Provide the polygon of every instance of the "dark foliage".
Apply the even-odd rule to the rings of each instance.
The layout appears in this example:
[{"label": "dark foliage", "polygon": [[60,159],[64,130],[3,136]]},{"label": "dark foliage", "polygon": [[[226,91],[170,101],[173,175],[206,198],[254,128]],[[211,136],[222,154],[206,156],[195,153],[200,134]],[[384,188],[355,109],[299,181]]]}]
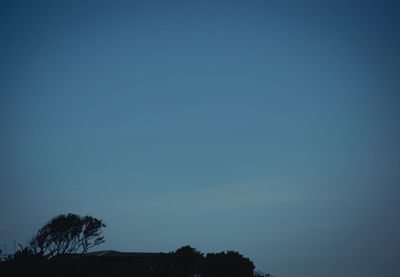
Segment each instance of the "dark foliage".
[{"label": "dark foliage", "polygon": [[0,263],[0,276],[63,276],[94,276],[98,277],[107,276],[174,277],[269,277],[269,274],[254,273],[254,265],[249,259],[234,251],[204,254],[188,245],[169,253],[124,253],[113,251],[103,251],[86,254],[90,248],[104,242],[104,237],[100,235],[105,225],[101,220],[88,216],[82,217],[71,213],[67,215],[62,214],[52,219],[41,228],[29,242],[29,246],[24,248],[20,244],[20,250],[16,252],[13,258]]},{"label": "dark foliage", "polygon": [[92,247],[100,244],[104,242],[104,237],[101,236],[102,228],[106,226],[101,220],[88,216],[83,217],[70,213],[67,215],[61,214],[51,220],[41,228],[39,230],[29,242],[30,248],[34,254],[37,254],[47,258],[51,258],[60,255],[78,253],[85,254]]},{"label": "dark foliage", "polygon": [[233,251],[227,251],[229,252],[211,253],[207,254],[206,259],[206,269],[204,273],[204,277],[253,277],[254,271],[254,265],[249,259],[244,257],[237,252]]},{"label": "dark foliage", "polygon": [[206,257],[200,252],[189,246],[185,246],[173,252],[148,255],[126,256],[102,256],[80,255],[59,255],[51,259],[47,259],[40,255],[34,253],[27,248],[20,251],[16,254],[14,259],[9,261],[0,263],[0,272],[8,273],[14,276],[58,276],[62,277],[67,276],[94,276],[98,277],[107,276],[114,276],[118,277],[127,276],[154,277],[222,277],[226,276],[233,277],[238,276],[242,277],[269,276],[267,275],[254,275],[254,266],[252,262],[237,252],[232,251],[216,253],[209,253]]}]

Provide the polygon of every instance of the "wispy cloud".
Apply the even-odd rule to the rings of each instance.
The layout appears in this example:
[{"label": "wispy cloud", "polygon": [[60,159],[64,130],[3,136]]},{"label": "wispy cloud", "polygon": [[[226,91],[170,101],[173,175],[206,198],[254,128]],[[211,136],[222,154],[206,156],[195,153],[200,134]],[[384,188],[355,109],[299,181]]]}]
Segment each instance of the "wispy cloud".
[{"label": "wispy cloud", "polygon": [[133,207],[140,208],[138,207],[149,209],[158,207],[161,210],[169,210],[180,209],[185,206],[187,209],[199,211],[229,209],[233,210],[238,209],[257,207],[261,205],[278,205],[296,202],[308,201],[316,195],[317,191],[310,189],[304,189],[292,186],[286,183],[278,182],[270,184],[235,184],[217,185],[212,187],[183,190],[178,190],[154,194],[150,197],[143,197],[138,198],[134,196],[127,196],[129,199],[114,204],[120,209],[128,210]]}]

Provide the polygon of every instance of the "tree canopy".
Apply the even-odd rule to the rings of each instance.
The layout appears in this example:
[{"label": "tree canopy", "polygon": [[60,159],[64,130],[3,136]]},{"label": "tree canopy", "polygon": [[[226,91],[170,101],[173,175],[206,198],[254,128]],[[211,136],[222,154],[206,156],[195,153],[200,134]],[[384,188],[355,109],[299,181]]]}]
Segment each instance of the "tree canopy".
[{"label": "tree canopy", "polygon": [[[112,256],[102,255],[85,255],[89,249],[104,242],[104,238],[101,234],[105,225],[102,220],[89,216],[81,216],[69,213],[58,215],[42,226],[29,242],[28,246],[24,248],[19,244],[21,249],[15,253],[14,257],[0,263],[0,271],[9,270],[13,272],[15,276],[26,276],[26,273],[39,273],[43,276],[54,276],[54,272],[58,276],[125,276],[129,275],[155,277],[159,276],[188,277],[267,277],[272,275],[254,272],[254,264],[250,259],[245,257],[238,252],[232,251],[204,254],[188,245],[168,253],[125,253],[113,251],[106,252],[116,252]],[[80,257],[65,254],[82,254]]]},{"label": "tree canopy", "polygon": [[58,255],[80,253],[85,254],[91,248],[104,242],[105,241],[102,235],[102,229],[107,226],[99,219],[89,216],[80,217],[82,216],[69,213],[68,215],[60,214],[52,219],[42,227],[39,230],[32,238],[29,243],[30,247],[35,254],[41,255],[47,258],[51,258]]},{"label": "tree canopy", "polygon": [[253,277],[254,273],[254,265],[250,259],[244,257],[239,253],[235,251],[228,251],[226,252],[212,253],[208,253],[205,260],[206,266],[206,270],[203,276],[208,277]]},{"label": "tree canopy", "polygon": [[182,247],[171,253],[176,261],[174,261],[175,267],[175,272],[176,276],[191,277],[200,275],[204,268],[204,254],[188,245]]}]

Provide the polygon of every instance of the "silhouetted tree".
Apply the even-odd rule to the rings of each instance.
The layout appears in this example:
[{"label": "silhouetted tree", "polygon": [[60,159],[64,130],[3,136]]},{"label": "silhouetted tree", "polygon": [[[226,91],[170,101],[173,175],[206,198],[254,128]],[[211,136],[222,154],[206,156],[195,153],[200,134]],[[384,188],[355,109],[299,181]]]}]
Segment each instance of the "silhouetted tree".
[{"label": "silhouetted tree", "polygon": [[22,245],[19,244],[20,250],[16,251],[15,255],[14,253],[13,261],[15,262],[27,264],[37,263],[41,263],[45,261],[45,258],[42,256],[38,254],[34,254],[32,250],[28,247],[23,248]]},{"label": "silhouetted tree", "polygon": [[204,265],[204,254],[188,245],[181,247],[171,254],[175,256],[175,276],[189,277],[198,276],[202,273]]},{"label": "silhouetted tree", "polygon": [[208,253],[206,257],[206,268],[205,272],[203,276],[206,277],[253,277],[254,273],[254,264],[247,258],[243,257],[240,253],[233,251],[227,251],[229,252],[212,253]]},{"label": "silhouetted tree", "polygon": [[101,220],[88,216],[83,217],[70,213],[67,215],[61,214],[53,218],[38,231],[29,242],[30,247],[34,254],[38,254],[47,258],[51,258],[58,255],[76,253],[87,253],[88,249],[104,242],[104,237],[101,236],[102,228],[107,226]]}]

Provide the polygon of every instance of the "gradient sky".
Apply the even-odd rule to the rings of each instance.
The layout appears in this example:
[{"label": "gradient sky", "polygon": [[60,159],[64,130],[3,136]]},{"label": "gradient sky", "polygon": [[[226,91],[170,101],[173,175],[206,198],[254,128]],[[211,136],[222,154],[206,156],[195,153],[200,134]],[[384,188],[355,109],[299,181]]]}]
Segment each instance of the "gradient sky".
[{"label": "gradient sky", "polygon": [[50,218],[60,213],[88,214],[103,219],[107,224],[105,244],[97,248],[124,251],[171,251],[188,244],[203,252],[235,250],[250,258],[259,270],[281,277],[400,276],[400,203],[400,95],[400,10],[397,1],[302,1],[266,0],[234,1],[32,1],[0,1],[0,244],[7,243],[11,253],[13,240],[24,244]]}]

